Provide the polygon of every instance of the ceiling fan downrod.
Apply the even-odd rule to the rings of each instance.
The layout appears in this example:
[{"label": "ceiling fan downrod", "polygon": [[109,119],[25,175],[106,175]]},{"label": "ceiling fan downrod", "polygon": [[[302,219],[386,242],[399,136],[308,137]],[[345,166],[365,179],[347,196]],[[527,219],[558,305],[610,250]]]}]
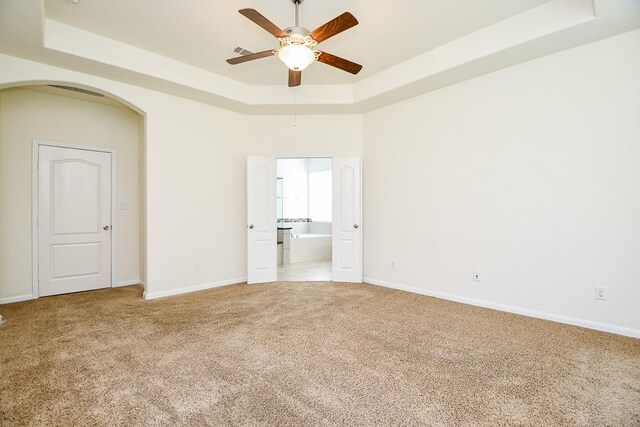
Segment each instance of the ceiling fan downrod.
[{"label": "ceiling fan downrod", "polygon": [[292,0],[295,5],[295,26],[298,27],[299,27],[299,6],[302,1],[303,0]]}]

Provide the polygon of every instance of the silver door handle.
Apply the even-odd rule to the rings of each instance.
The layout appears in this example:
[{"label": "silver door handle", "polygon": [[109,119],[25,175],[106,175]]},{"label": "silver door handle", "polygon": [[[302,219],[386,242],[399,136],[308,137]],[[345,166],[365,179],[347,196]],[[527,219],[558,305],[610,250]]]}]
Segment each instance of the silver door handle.
[{"label": "silver door handle", "polygon": [[354,224],[354,228],[356,229],[360,227],[359,226],[358,224]]},{"label": "silver door handle", "polygon": [[109,225],[105,225],[104,227],[103,225],[103,230],[109,230],[110,228],[110,226]]},{"label": "silver door handle", "polygon": [[253,224],[249,225],[248,229],[249,228],[250,229],[254,229],[254,225]]}]

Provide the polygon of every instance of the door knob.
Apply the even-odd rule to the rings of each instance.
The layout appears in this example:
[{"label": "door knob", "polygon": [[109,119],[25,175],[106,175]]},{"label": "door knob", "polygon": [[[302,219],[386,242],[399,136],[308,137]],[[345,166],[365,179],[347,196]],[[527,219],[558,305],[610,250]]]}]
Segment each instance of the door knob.
[{"label": "door knob", "polygon": [[109,230],[110,228],[110,226],[109,225],[105,225],[104,227],[103,225],[103,230]]},{"label": "door knob", "polygon": [[356,229],[360,227],[359,226],[358,224],[354,224],[354,228]]},{"label": "door knob", "polygon": [[250,229],[254,229],[254,225],[253,224],[249,225],[248,229],[249,228]]}]

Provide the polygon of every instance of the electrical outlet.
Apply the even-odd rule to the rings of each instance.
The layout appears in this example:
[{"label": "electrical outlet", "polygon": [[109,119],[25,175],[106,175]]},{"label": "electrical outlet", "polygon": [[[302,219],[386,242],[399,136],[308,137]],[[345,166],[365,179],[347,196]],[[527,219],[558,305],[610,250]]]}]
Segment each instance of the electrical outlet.
[{"label": "electrical outlet", "polygon": [[120,202],[119,205],[118,209],[121,210],[128,210],[128,201],[124,200]]},{"label": "electrical outlet", "polygon": [[200,263],[196,263],[195,265],[194,263],[194,271],[200,271],[201,269],[201,265]]},{"label": "electrical outlet", "polygon": [[607,288],[602,286],[596,286],[595,289],[595,299],[600,300],[607,300]]},{"label": "electrical outlet", "polygon": [[5,324],[5,321],[2,316],[1,314],[0,316],[0,324],[1,326],[4,322]]},{"label": "electrical outlet", "polygon": [[479,282],[481,281],[480,277],[480,273],[478,272],[473,272],[473,279],[475,282]]},{"label": "electrical outlet", "polygon": [[397,267],[397,262],[395,261],[391,261],[390,265],[391,267],[391,269],[396,269]]}]

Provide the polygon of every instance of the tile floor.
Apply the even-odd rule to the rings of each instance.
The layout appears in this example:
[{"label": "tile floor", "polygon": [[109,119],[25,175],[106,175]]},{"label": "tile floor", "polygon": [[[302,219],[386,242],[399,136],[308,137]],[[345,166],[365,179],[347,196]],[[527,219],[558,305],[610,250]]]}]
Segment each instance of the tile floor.
[{"label": "tile floor", "polygon": [[296,263],[285,265],[278,265],[278,281],[331,281],[331,260],[321,260],[317,261],[312,261]]}]

